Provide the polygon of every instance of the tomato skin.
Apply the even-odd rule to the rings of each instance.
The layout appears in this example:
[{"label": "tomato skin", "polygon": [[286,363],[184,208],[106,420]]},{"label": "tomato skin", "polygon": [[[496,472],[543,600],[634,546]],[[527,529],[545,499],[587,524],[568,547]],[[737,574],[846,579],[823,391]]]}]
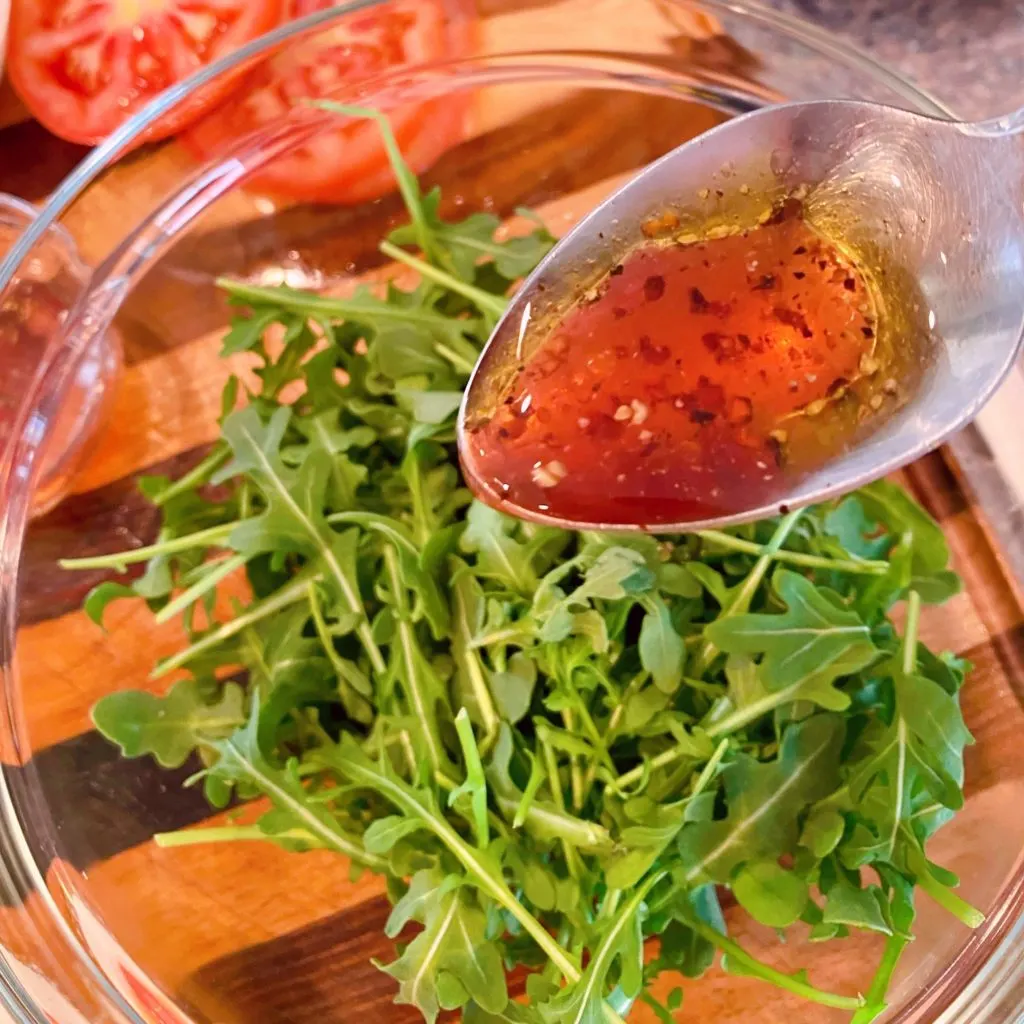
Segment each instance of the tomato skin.
[{"label": "tomato skin", "polygon": [[[283,116],[305,98],[341,96],[353,103],[351,88],[394,67],[444,61],[467,51],[470,37],[467,0],[391,0],[382,7],[353,13],[322,33],[278,53],[249,75],[234,97],[208,115],[181,137],[187,148],[203,160],[215,155],[225,144]],[[394,178],[381,142],[379,128],[371,122],[350,121],[322,131],[316,138],[254,173],[246,183],[250,189],[292,200],[340,204],[362,203],[382,196],[394,188]],[[415,173],[420,173],[462,138],[468,99],[451,96],[386,111],[401,150]],[[330,0],[293,0],[296,17],[336,5]]]},{"label": "tomato skin", "polygon": [[[206,0],[162,0],[144,5],[138,21],[124,20],[124,4],[116,0],[13,0],[11,12],[7,71],[14,89],[35,118],[58,137],[89,146],[98,143],[170,85],[276,27],[286,16],[286,0],[245,0],[209,5]],[[179,132],[230,93],[247,70],[243,68],[208,85],[152,125],[133,145],[160,139]]]}]

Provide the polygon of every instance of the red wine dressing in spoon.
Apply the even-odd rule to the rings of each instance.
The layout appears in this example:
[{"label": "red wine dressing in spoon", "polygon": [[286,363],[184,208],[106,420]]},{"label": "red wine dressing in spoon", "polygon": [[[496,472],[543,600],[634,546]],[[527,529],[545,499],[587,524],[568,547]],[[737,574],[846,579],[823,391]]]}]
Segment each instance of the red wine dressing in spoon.
[{"label": "red wine dressing in spoon", "polygon": [[791,199],[756,227],[698,240],[652,239],[633,249],[594,287],[568,304],[534,354],[518,369],[492,416],[468,425],[462,465],[472,488],[482,499],[513,514],[541,519],[562,518],[586,524],[666,524],[690,522],[751,510],[785,497],[798,479],[848,446],[869,421],[896,407],[898,389],[878,345],[879,299],[868,273],[805,222],[800,204]]}]

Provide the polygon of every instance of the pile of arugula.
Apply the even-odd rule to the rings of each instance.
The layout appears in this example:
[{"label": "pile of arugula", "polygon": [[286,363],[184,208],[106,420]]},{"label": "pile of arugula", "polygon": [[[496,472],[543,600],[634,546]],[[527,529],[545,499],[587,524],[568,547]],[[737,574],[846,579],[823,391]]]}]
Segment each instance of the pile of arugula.
[{"label": "pile of arugula", "polygon": [[[264,796],[257,821],[156,837],[161,846],[258,838],[294,850],[327,849],[385,877],[394,906],[386,933],[398,938],[413,921],[421,927],[385,970],[429,1022],[443,1009],[462,1008],[467,1023],[614,1024],[642,999],[665,1023],[676,1019],[683,991],[657,1002],[648,985],[663,970],[698,978],[722,951],[722,965],[870,1022],[884,1009],[889,978],[910,936],[918,887],[970,926],[982,918],[952,891],[957,879],[928,860],[924,842],[962,803],[962,750],[970,740],[957,703],[966,663],[931,651],[917,638],[921,603],[942,601],[959,589],[940,528],[899,487],[881,481],[837,502],[741,528],[663,537],[571,533],[514,521],[470,499],[456,468],[453,419],[467,377],[512,287],[554,243],[543,227],[515,239],[496,241],[497,218],[480,212],[454,224],[440,219],[438,191],[422,194],[381,116],[353,107],[338,110],[379,121],[411,216],[380,248],[420,273],[419,287],[338,298],[223,281],[233,301],[246,308],[227,335],[223,352],[258,356],[260,388],[239,406],[240,382],[233,378],[224,393],[221,440],[183,479],[147,478],[140,486],[164,513],[159,540],[147,547],[69,566],[147,567],[135,583],[103,582],[85,604],[96,621],[115,597],[143,597],[160,621],[182,614],[190,643],[154,670],[188,672],[165,696],[116,691],[95,706],[95,725],[131,758],[149,754],[169,768],[198,753],[206,796],[214,807]],[[859,928],[886,936],[882,963],[865,994],[837,995],[758,961],[728,936],[719,901],[725,889],[759,923],[829,941]],[[218,584],[244,570],[252,596],[221,621],[211,620]],[[525,964],[527,1003],[510,1002],[505,971]],[[902,638],[886,614],[904,599],[908,609]]]}]

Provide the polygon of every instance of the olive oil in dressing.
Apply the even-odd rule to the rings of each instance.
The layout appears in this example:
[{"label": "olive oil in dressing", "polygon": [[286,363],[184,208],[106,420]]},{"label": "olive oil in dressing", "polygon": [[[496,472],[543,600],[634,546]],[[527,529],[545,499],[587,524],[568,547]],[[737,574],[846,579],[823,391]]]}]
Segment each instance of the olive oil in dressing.
[{"label": "olive oil in dressing", "polygon": [[[878,345],[884,302],[873,276],[806,221],[800,201],[791,198],[751,228],[710,232],[715,237],[651,238],[628,252],[598,283],[566,305],[533,355],[517,370],[492,416],[469,424],[462,468],[478,497],[516,514],[597,524],[670,524],[728,515],[767,505],[788,494],[800,477],[824,464],[899,406],[903,397],[892,355]],[[645,223],[644,234],[657,236],[673,221]]]}]

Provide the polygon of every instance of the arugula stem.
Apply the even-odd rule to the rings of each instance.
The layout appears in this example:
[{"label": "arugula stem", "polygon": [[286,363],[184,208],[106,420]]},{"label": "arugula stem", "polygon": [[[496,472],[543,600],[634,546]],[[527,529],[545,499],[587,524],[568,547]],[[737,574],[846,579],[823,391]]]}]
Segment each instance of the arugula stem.
[{"label": "arugula stem", "polygon": [[[496,802],[504,814],[514,817],[513,827],[521,827],[514,822],[522,812],[520,824],[529,830],[531,823],[549,834],[553,833],[572,846],[575,851],[607,852],[613,844],[609,833],[601,824],[573,816],[566,811],[561,811],[546,805],[537,804],[533,799],[537,793],[531,793],[529,782],[527,794],[532,799],[523,812],[521,803],[496,796]],[[542,774],[536,784],[538,790],[546,777]]]},{"label": "arugula stem", "polygon": [[919,887],[937,903],[968,927],[975,929],[985,922],[985,915],[960,897],[951,889],[937,879],[927,869],[918,873],[916,881]]},{"label": "arugula stem", "polygon": [[153,504],[161,506],[180,494],[200,486],[207,482],[213,471],[221,465],[228,457],[230,452],[227,446],[214,448],[207,456],[187,473],[171,483],[162,491],[150,499]]},{"label": "arugula stem", "polygon": [[646,770],[653,770],[664,767],[687,755],[685,751],[680,745],[664,751],[660,754],[620,775],[607,783],[607,788],[621,794],[623,790],[640,781]]},{"label": "arugula stem", "polygon": [[323,580],[321,574],[298,576],[267,597],[252,604],[234,618],[218,627],[187,647],[158,662],[151,673],[151,679],[159,678],[249,627],[287,607],[305,599],[310,582]]},{"label": "arugula stem", "polygon": [[353,699],[362,702],[362,706],[368,706],[369,693],[365,692],[365,686],[360,685],[362,681],[355,679],[348,664],[339,656],[321,607],[315,581],[308,584],[308,598],[314,626],[324,651],[334,670],[338,680],[339,688],[347,689]]},{"label": "arugula stem", "polygon": [[418,180],[409,167],[404,158],[387,115],[375,109],[327,100],[306,100],[309,105],[348,117],[371,120],[377,125],[404,204],[409,215],[421,249],[432,260],[436,259],[433,234],[427,222],[423,209]]},{"label": "arugula stem", "polygon": [[[561,782],[556,753],[552,744],[543,736],[539,736],[538,740],[542,749],[548,778],[547,779],[556,807],[562,813],[566,813],[566,804]],[[578,881],[582,874],[582,869],[576,849],[564,834],[560,837],[565,857],[567,869],[572,877]]]},{"label": "arugula stem", "polygon": [[[418,762],[409,732],[404,729],[400,731],[398,738],[401,748],[405,756],[410,778],[415,779],[417,775],[418,766]],[[450,790],[455,788],[454,780],[448,780],[443,773],[437,772],[437,780],[440,785],[444,785],[447,782],[451,782],[452,786],[446,787]]]},{"label": "arugula stem", "polygon": [[886,997],[896,965],[904,949],[909,943],[908,939],[896,933],[887,937],[881,961],[872,981],[866,997],[866,1004],[856,1012],[850,1020],[850,1024],[871,1024],[886,1008]]},{"label": "arugula stem", "polygon": [[214,589],[224,579],[245,566],[248,557],[244,555],[234,555],[218,562],[206,563],[211,566],[210,570],[194,584],[182,592],[156,613],[154,617],[155,622],[162,623],[169,621],[208,592]]},{"label": "arugula stem", "polygon": [[[594,748],[596,753],[595,761],[603,762],[604,766],[610,771],[615,771],[614,762],[608,752],[606,741],[597,727],[587,705],[572,679],[571,669],[566,680],[567,685],[571,692],[576,706],[574,710],[578,714],[583,731]],[[575,722],[575,716],[572,710],[567,712],[570,722]],[[571,732],[573,726],[567,726]]]},{"label": "arugula stem", "polygon": [[828,992],[781,972],[757,959],[741,946],[698,918],[687,916],[684,921],[688,927],[745,968],[748,973],[794,994],[818,1004],[843,1010],[858,1011],[866,1004],[862,996],[851,997]]},{"label": "arugula stem", "polygon": [[[747,612],[751,601],[761,584],[769,568],[791,532],[803,514],[803,509],[796,509],[786,514],[780,521],[772,537],[762,550],[762,554],[745,579],[731,597],[727,606],[722,609],[717,621]],[[696,658],[694,670],[691,674],[699,678],[705,674],[718,652],[714,644],[707,640]]]},{"label": "arugula stem", "polygon": [[618,699],[609,719],[604,736],[604,744],[606,748],[611,746],[625,713],[625,707],[631,697],[641,688],[647,677],[647,672],[639,672],[629,683]]},{"label": "arugula stem", "polygon": [[249,518],[252,514],[253,504],[253,500],[252,486],[250,482],[247,478],[243,478],[239,484],[237,492],[240,516],[242,520]]},{"label": "arugula stem", "polygon": [[706,734],[713,739],[736,732],[773,710],[795,700],[800,688],[808,681],[806,676],[778,691],[771,692],[739,709],[734,711],[710,725],[706,726]]},{"label": "arugula stem", "polygon": [[532,635],[520,626],[495,631],[480,637],[471,638],[468,645],[471,649],[479,649],[501,643],[512,643],[526,639]]},{"label": "arugula stem", "polygon": [[692,799],[704,791],[713,779],[717,769],[729,747],[729,739],[723,739],[716,748],[711,757],[705,765],[693,786],[688,798]]},{"label": "arugula stem", "polygon": [[415,524],[415,542],[421,549],[436,531],[437,524],[429,503],[425,498],[419,460],[415,452],[409,452],[402,464],[402,474],[405,478],[408,486],[413,507],[413,516]]},{"label": "arugula stem", "polygon": [[446,345],[437,341],[434,345],[434,350],[450,362],[458,370],[467,375],[471,374],[475,368],[475,364],[466,359]]},{"label": "arugula stem", "polygon": [[[570,785],[572,797],[572,804],[574,812],[579,813],[583,806],[584,798],[583,773],[579,758],[571,754],[569,758],[570,776]],[[561,712],[562,721],[567,732],[573,733],[575,728],[573,710],[566,709]]]},{"label": "arugula stem", "polygon": [[456,631],[456,636],[462,649],[462,658],[469,683],[474,696],[485,733],[485,741],[490,741],[496,734],[501,722],[477,652],[470,643],[471,628],[465,595],[461,586],[455,585],[452,590]]},{"label": "arugula stem", "polygon": [[[884,561],[870,560],[836,559],[782,549],[774,552],[772,556],[776,562],[787,563],[809,568],[819,568],[859,574],[884,575],[889,569],[889,563]],[[739,552],[760,556],[765,554],[767,550],[766,546],[742,539],[721,531],[713,530],[697,530],[696,535],[719,546]]]},{"label": "arugula stem", "polygon": [[60,560],[58,564],[64,569],[73,570],[98,569],[110,568],[123,573],[129,565],[148,561],[153,558],[188,551],[198,547],[222,547],[239,523],[235,521],[198,531],[182,536],[161,541],[142,547],[106,555]]},{"label": "arugula stem", "polygon": [[532,805],[541,787],[546,779],[546,773],[540,758],[530,754],[531,764],[531,771],[519,802],[515,809],[512,824],[513,828],[518,829],[524,825]]},{"label": "arugula stem", "polygon": [[[368,310],[365,302],[301,292],[278,286],[258,286],[225,277],[218,278],[216,283],[234,299],[255,306],[274,305],[288,312],[311,317],[327,317],[351,321],[357,325],[375,321],[392,321],[421,326],[428,331],[432,326],[450,328],[451,320],[440,313],[429,310],[387,305],[383,303]],[[467,360],[445,348],[443,355],[453,361],[467,366]],[[444,347],[439,343],[435,347],[439,352]]]},{"label": "arugula stem", "polygon": [[[635,675],[618,698],[610,716],[600,745],[607,753],[613,744],[625,712],[625,707],[629,700],[641,687],[646,680],[647,672],[642,672]],[[597,774],[598,763],[596,759],[591,761],[584,778],[585,792],[589,793]]]},{"label": "arugula stem", "polygon": [[455,725],[464,761],[467,784],[472,784],[474,780],[481,780],[480,786],[470,792],[470,799],[473,812],[473,821],[476,832],[477,844],[481,849],[486,849],[489,844],[487,805],[487,791],[484,782],[484,771],[471,722],[467,710],[463,707],[456,716]]},{"label": "arugula stem", "polygon": [[158,847],[164,849],[238,841],[268,841],[278,838],[292,839],[313,844],[318,842],[311,833],[302,828],[292,828],[270,835],[257,824],[229,826],[210,826],[172,832],[155,834],[152,839]]},{"label": "arugula stem", "polygon": [[439,740],[436,729],[432,728],[434,717],[421,685],[420,668],[416,658],[417,643],[412,626],[407,617],[402,598],[405,588],[399,569],[397,554],[391,545],[384,545],[384,559],[390,588],[395,602],[396,633],[398,638],[399,654],[403,663],[406,695],[412,706],[410,710],[423,727],[421,732],[432,772],[441,771],[446,760],[439,746]]},{"label": "arugula stem", "polygon": [[[592,987],[601,983],[612,960],[617,954],[620,935],[627,929],[651,890],[665,877],[666,871],[658,871],[653,873],[636,887],[602,936],[600,944],[593,950],[588,970],[587,986]],[[620,1022],[622,1017],[605,1001],[602,1006],[606,1020],[610,1022]],[[618,906],[619,900],[618,895],[609,894],[613,905],[613,914]],[[589,1001],[588,996],[592,993],[585,993],[582,1001],[584,1006]]]},{"label": "arugula stem", "polygon": [[388,241],[382,241],[378,249],[385,255],[415,270],[423,277],[471,301],[481,310],[488,313],[497,319],[503,315],[508,305],[507,301],[461,280],[443,270],[416,257]]},{"label": "arugula stem", "polygon": [[916,666],[919,627],[921,610],[921,602],[919,593],[915,590],[910,590],[907,599],[907,612],[902,653],[902,669],[905,675],[909,675],[914,673]]},{"label": "arugula stem", "polygon": [[602,921],[614,914],[621,900],[622,894],[622,889],[609,889],[606,893],[598,912],[597,920]]}]

